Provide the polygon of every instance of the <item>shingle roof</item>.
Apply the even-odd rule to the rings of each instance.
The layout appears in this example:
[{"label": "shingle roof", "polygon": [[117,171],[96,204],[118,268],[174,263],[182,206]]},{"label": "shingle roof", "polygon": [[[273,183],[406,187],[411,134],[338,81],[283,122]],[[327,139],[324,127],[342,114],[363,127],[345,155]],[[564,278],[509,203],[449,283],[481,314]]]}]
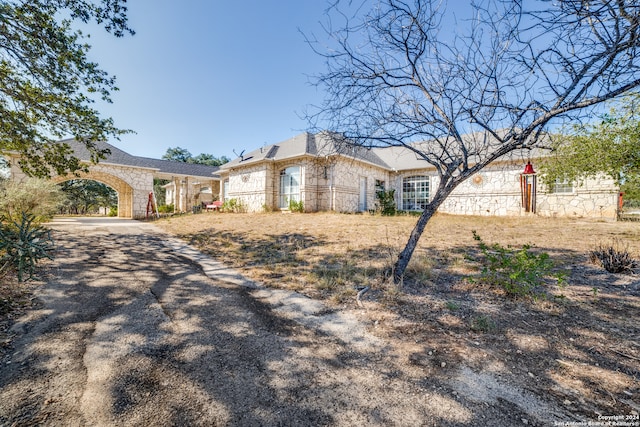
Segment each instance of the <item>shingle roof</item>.
[{"label": "shingle roof", "polygon": [[[218,167],[174,161],[149,158],[131,155],[106,142],[101,141],[95,143],[98,149],[102,150],[106,149],[110,150],[110,154],[100,162],[112,164],[154,169],[163,174],[170,175],[179,175],[199,177],[205,177],[210,179],[217,178],[216,173],[219,169]],[[68,144],[73,151],[75,156],[81,160],[89,162],[91,158],[90,153],[85,144],[73,139],[69,139],[58,142]]]},{"label": "shingle roof", "polygon": [[311,134],[305,132],[282,142],[268,146],[252,151],[237,158],[228,163],[221,166],[222,170],[229,169],[234,167],[243,166],[268,160],[273,161],[278,161],[307,155],[317,157],[321,157],[333,155],[340,155],[368,162],[386,168],[390,167],[372,150],[352,144],[335,137],[328,133]]},{"label": "shingle roof", "polygon": [[[234,167],[244,166],[265,161],[279,161],[307,155],[307,156],[320,157],[339,155],[369,163],[385,169],[398,171],[428,168],[432,166],[407,147],[396,146],[367,148],[353,143],[337,134],[322,132],[317,134],[303,133],[284,141],[257,149],[241,156],[224,165],[220,169],[224,171]],[[549,152],[536,147],[536,149],[516,150],[502,157],[500,161],[517,161],[543,157]],[[464,136],[470,140],[469,146],[473,146],[472,139],[479,136],[471,134]],[[413,145],[420,145],[424,144],[426,148],[432,143],[428,141],[413,143]],[[473,163],[476,158],[472,156],[469,160]]]}]

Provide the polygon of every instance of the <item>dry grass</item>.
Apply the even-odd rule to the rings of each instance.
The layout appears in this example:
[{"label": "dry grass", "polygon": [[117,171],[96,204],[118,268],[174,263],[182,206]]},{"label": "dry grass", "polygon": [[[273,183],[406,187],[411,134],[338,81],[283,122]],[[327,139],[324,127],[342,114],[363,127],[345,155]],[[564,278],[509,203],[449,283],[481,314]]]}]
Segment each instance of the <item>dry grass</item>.
[{"label": "dry grass", "polygon": [[[305,214],[219,214],[214,213],[176,217],[158,222],[162,228],[190,242],[215,258],[241,270],[244,274],[269,286],[300,291],[317,298],[331,298],[338,302],[354,297],[356,289],[366,286],[381,289],[388,287],[386,279],[397,255],[403,247],[416,221],[414,216],[389,217],[325,213]],[[409,288],[419,288],[431,284],[444,274],[460,277],[474,273],[477,266],[468,259],[476,254],[476,245],[472,237],[472,230],[477,230],[485,241],[520,247],[524,244],[532,244],[535,249],[546,251],[562,266],[584,262],[589,251],[602,242],[613,238],[625,240],[631,252],[638,253],[640,249],[640,233],[636,224],[625,222],[618,222],[530,217],[523,218],[470,217],[438,215],[429,223],[407,271],[405,283]]]},{"label": "dry grass", "polygon": [[[640,251],[640,228],[637,223],[578,219],[470,217],[438,215],[428,225],[408,269],[402,290],[391,284],[386,278],[416,221],[415,217],[388,217],[324,213],[308,214],[225,214],[211,213],[170,218],[156,223],[162,228],[192,243],[212,256],[267,286],[291,289],[328,302],[341,309],[357,310],[374,333],[387,339],[409,362],[424,366],[430,354],[447,354],[446,369],[459,364],[478,371],[499,372],[502,379],[555,402],[569,412],[582,415],[584,419],[595,419],[597,413],[626,414],[640,410],[640,364],[640,332],[637,322],[640,312],[640,282],[637,275],[612,274],[589,262],[589,253],[603,243],[620,240],[636,259]],[[464,278],[478,273],[480,254],[471,234],[475,229],[485,242],[520,248],[524,244],[531,244],[533,250],[547,252],[558,268],[568,272],[568,288],[549,287],[549,299],[535,302],[507,297],[498,290],[470,282]],[[364,286],[371,286],[362,309],[356,303],[356,292]],[[429,368],[429,376],[434,378],[447,373]]]}]

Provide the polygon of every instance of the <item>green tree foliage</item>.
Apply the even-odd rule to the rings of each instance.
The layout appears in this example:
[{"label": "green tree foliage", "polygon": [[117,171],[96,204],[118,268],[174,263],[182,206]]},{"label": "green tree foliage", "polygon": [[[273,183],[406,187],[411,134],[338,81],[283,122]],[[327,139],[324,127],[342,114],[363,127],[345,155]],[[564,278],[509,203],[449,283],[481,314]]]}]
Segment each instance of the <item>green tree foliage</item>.
[{"label": "green tree foliage", "polygon": [[162,206],[166,204],[166,192],[163,186],[171,182],[170,180],[158,179],[154,178],[153,190],[156,197],[158,207]]},{"label": "green tree foliage", "polygon": [[84,214],[96,213],[100,207],[108,208],[117,207],[118,199],[117,192],[105,184],[91,180],[70,180],[60,184],[61,189],[66,195],[66,200],[63,206],[67,213]]},{"label": "green tree foliage", "polygon": [[230,160],[228,157],[224,156],[219,157],[219,158],[212,155],[202,153],[191,159],[190,163],[202,164],[212,166],[219,166],[229,162]]},{"label": "green tree foliage", "polygon": [[553,140],[553,155],[541,164],[540,171],[547,185],[551,185],[558,180],[580,181],[601,174],[607,175],[616,181],[625,193],[625,199],[640,203],[640,93],[627,96],[617,102],[613,103],[608,113],[601,116],[599,122],[583,125],[574,125],[566,134],[555,136]]},{"label": "green tree foliage", "polygon": [[54,142],[65,137],[72,136],[86,144],[92,155],[92,160],[97,161],[107,153],[98,149],[91,141],[104,140],[121,135],[124,131],[116,128],[111,118],[104,118],[91,106],[98,98],[111,103],[110,94],[116,90],[115,79],[88,58],[89,46],[86,42],[87,35],[75,28],[74,24],[96,22],[117,37],[134,32],[127,27],[125,0],[1,0],[0,5],[0,153],[17,150],[21,155],[21,167],[28,174],[36,176],[49,176],[51,167],[59,174],[85,169],[67,145]]},{"label": "green tree foliage", "polygon": [[191,153],[186,149],[179,147],[173,148],[169,147],[166,152],[162,157],[162,159],[181,162],[188,162],[192,157]]},{"label": "green tree foliage", "polygon": [[219,166],[230,161],[230,160],[227,156],[216,157],[210,154],[202,153],[194,157],[188,150],[180,147],[168,148],[166,153],[162,157],[162,159],[182,162],[212,166]]},{"label": "green tree foliage", "polygon": [[0,186],[0,217],[4,217],[7,221],[21,221],[23,213],[34,215],[36,222],[47,220],[53,216],[64,202],[65,197],[59,186],[50,181],[34,178],[29,178],[23,182],[18,182],[11,180],[4,181]]}]

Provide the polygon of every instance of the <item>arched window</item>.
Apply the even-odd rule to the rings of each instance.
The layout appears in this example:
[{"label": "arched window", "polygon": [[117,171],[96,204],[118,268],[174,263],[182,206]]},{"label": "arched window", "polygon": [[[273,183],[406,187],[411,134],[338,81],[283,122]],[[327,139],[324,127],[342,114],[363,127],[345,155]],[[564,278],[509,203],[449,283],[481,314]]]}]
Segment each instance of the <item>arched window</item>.
[{"label": "arched window", "polygon": [[402,210],[409,211],[419,211],[424,209],[429,202],[429,176],[411,176],[403,179],[402,198]]},{"label": "arched window", "polygon": [[281,209],[288,209],[290,201],[299,202],[300,200],[300,166],[293,166],[285,169],[280,172],[280,202],[279,204]]}]

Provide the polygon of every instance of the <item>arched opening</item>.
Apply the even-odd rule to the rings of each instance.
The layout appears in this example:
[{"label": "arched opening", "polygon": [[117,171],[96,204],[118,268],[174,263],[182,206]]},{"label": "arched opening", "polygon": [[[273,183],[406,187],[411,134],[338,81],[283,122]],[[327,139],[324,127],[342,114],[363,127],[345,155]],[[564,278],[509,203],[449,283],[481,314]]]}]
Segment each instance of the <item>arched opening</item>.
[{"label": "arched opening", "polygon": [[60,208],[59,213],[64,214],[87,215],[117,216],[118,194],[113,188],[99,181],[86,179],[73,179],[57,184],[65,194],[64,204]]},{"label": "arched opening", "polygon": [[56,183],[59,184],[66,181],[75,180],[91,180],[99,182],[112,188],[117,193],[118,201],[118,217],[123,218],[133,218],[133,189],[131,186],[121,179],[103,172],[91,171],[87,173],[81,173],[77,176],[73,175],[60,176],[56,176],[51,179]]}]

